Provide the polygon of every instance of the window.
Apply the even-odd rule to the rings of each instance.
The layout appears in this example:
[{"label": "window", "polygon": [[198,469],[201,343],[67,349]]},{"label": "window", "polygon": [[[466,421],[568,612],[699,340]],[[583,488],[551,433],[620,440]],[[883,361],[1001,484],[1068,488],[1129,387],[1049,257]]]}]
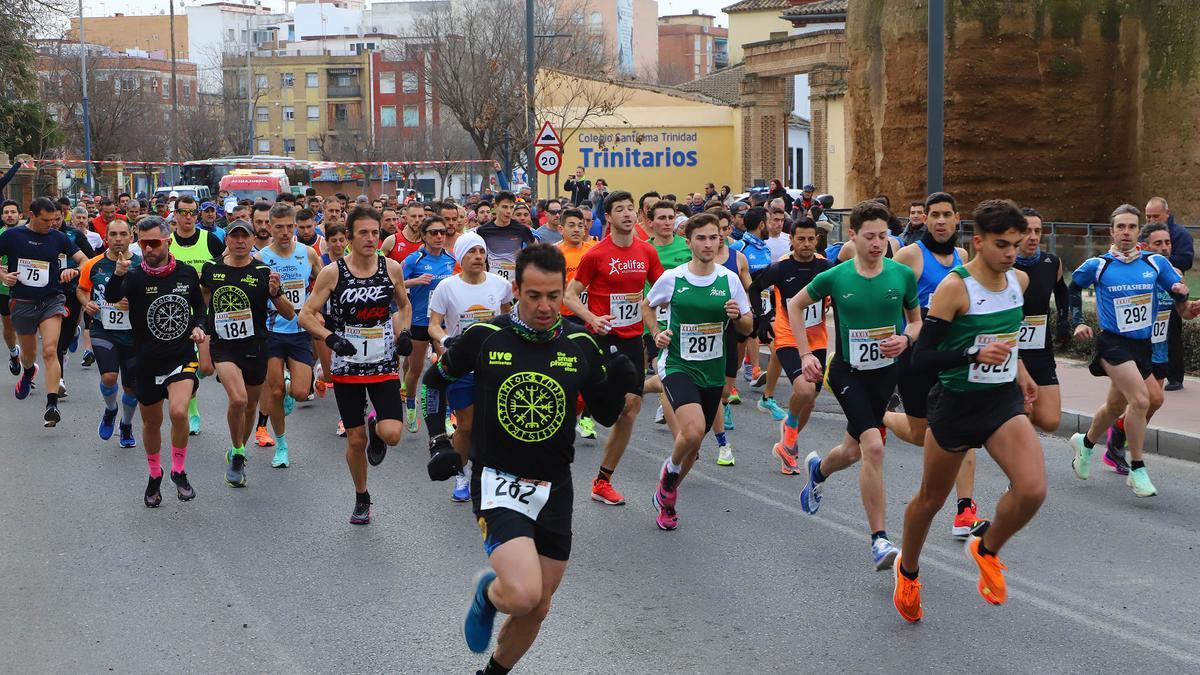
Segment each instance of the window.
[{"label": "window", "polygon": [[295,139],[285,138],[283,141],[283,151],[285,155],[290,154],[295,152]]},{"label": "window", "polygon": [[403,72],[402,87],[403,94],[412,94],[418,92],[418,75],[414,72]]},{"label": "window", "polygon": [[338,74],[335,78],[335,85],[339,87],[347,87],[351,86],[352,82],[351,76],[348,74]]},{"label": "window", "polygon": [[161,90],[162,98],[167,100],[170,96],[170,91],[169,80],[165,79],[162,81]]},{"label": "window", "polygon": [[231,28],[227,29],[227,33],[226,37],[228,42],[233,42],[236,38],[235,30]]},{"label": "window", "polygon": [[420,120],[418,107],[415,105],[406,105],[403,110],[403,123],[404,127],[415,127],[419,126]]},{"label": "window", "polygon": [[113,78],[114,92],[115,94],[120,95],[122,90],[122,81],[118,78]]},{"label": "window", "polygon": [[318,88],[318,74],[314,72],[309,72],[305,74],[306,80],[305,88]]},{"label": "window", "polygon": [[382,106],[380,110],[380,121],[381,127],[396,127],[396,106]]},{"label": "window", "polygon": [[290,88],[294,87],[294,74],[289,72],[281,73],[281,88]]},{"label": "window", "polygon": [[334,104],[334,122],[346,122],[348,118],[348,108],[346,104]]},{"label": "window", "polygon": [[319,153],[321,150],[320,138],[308,138],[308,153]]},{"label": "window", "polygon": [[701,50],[701,37],[697,34],[693,39],[693,51],[698,52]]},{"label": "window", "polygon": [[309,105],[307,108],[307,120],[320,120],[319,106],[313,105]]},{"label": "window", "polygon": [[695,63],[694,66],[694,75],[699,76],[700,72],[700,67],[699,63]]},{"label": "window", "polygon": [[396,90],[396,81],[395,72],[381,72],[379,76],[379,85],[381,94],[394,94]]},{"label": "window", "polygon": [[588,31],[590,34],[597,35],[603,33],[603,18],[600,12],[592,12],[589,17],[589,22]]},{"label": "window", "polygon": [[271,150],[270,143],[270,139],[259,139],[257,145],[257,152],[265,154],[269,154]]},{"label": "window", "polygon": [[284,106],[283,109],[283,121],[293,121],[295,118],[295,111],[294,107],[290,106]]},{"label": "window", "polygon": [[265,74],[256,74],[256,90],[260,91],[268,89],[268,76]]},{"label": "window", "polygon": [[187,99],[191,98],[191,82],[186,80],[183,84],[183,98]]},{"label": "window", "polygon": [[269,113],[267,107],[260,106],[255,108],[255,120],[261,122],[265,122],[269,121]]}]

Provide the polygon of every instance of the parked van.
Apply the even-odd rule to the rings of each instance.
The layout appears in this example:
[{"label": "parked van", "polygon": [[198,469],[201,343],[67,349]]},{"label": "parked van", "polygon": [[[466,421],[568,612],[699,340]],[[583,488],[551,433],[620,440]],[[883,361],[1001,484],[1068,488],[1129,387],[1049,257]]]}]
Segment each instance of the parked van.
[{"label": "parked van", "polygon": [[178,186],[162,187],[155,190],[151,203],[152,203],[160,197],[168,197],[173,191],[179,196],[192,196],[199,204],[212,199],[210,188],[204,185],[176,185]]},{"label": "parked van", "polygon": [[248,199],[252,201],[263,199],[272,203],[280,192],[291,192],[290,184],[285,171],[281,169],[239,169],[233,171],[220,179],[219,187],[220,191],[227,191],[229,195],[237,200]]}]

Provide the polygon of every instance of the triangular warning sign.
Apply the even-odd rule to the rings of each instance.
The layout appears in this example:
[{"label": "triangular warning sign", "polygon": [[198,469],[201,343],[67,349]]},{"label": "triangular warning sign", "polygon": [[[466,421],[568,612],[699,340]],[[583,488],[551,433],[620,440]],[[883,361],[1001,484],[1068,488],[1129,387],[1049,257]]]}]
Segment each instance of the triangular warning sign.
[{"label": "triangular warning sign", "polygon": [[550,121],[545,121],[541,129],[536,138],[534,145],[536,147],[542,147],[549,146],[558,147],[562,145],[562,142],[557,131],[555,130]]}]

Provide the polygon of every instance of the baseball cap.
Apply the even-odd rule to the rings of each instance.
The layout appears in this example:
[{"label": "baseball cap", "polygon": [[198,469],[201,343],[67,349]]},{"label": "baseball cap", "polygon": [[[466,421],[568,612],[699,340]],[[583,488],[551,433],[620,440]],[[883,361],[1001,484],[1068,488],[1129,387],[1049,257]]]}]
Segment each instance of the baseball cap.
[{"label": "baseball cap", "polygon": [[202,211],[212,209],[216,210],[217,208],[216,204],[211,201],[206,201],[201,204],[200,209]]},{"label": "baseball cap", "polygon": [[227,236],[235,230],[240,229],[244,231],[251,236],[255,236],[255,231],[249,222],[243,219],[236,219],[226,225],[225,230]]},{"label": "baseball cap", "polygon": [[802,189],[802,191],[807,192],[811,192],[815,191],[815,186],[811,184],[805,184]]}]

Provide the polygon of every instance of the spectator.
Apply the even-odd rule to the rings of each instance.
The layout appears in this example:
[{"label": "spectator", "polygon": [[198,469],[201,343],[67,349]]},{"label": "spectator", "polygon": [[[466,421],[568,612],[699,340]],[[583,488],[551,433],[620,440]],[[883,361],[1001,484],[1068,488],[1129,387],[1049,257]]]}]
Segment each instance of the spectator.
[{"label": "spectator", "polygon": [[731,199],[731,189],[729,185],[722,185],[717,197],[727,208],[729,206]]},{"label": "spectator", "polygon": [[772,199],[781,198],[784,200],[784,207],[785,211],[791,211],[794,199],[788,193],[783,185],[781,180],[773,178],[770,182],[770,189],[767,196]]},{"label": "spectator", "polygon": [[[1194,244],[1192,236],[1185,227],[1175,222],[1165,198],[1155,196],[1148,201],[1145,212],[1147,223],[1161,223],[1167,225],[1172,247],[1169,262],[1184,274],[1194,266]],[[1177,391],[1183,389],[1184,369],[1184,354],[1182,338],[1182,320],[1177,312],[1172,312],[1168,325],[1168,363],[1166,391]]]},{"label": "spectator", "polygon": [[570,174],[564,184],[564,189],[571,193],[571,203],[576,206],[580,206],[585,201],[589,200],[592,188],[591,181],[585,177],[584,166],[577,166],[575,173]]},{"label": "spectator", "polygon": [[926,220],[925,204],[921,201],[911,201],[909,208],[909,219],[908,223],[901,232],[900,237],[902,244],[906,246],[920,240],[926,230],[925,224]]},{"label": "spectator", "polygon": [[591,201],[598,211],[602,211],[604,202],[609,193],[608,185],[604,179],[597,179],[594,184],[595,186],[590,195],[588,201]]},{"label": "spectator", "polygon": [[718,194],[715,187],[714,183],[709,182],[705,184],[704,201],[706,202],[715,198],[718,198]]}]

